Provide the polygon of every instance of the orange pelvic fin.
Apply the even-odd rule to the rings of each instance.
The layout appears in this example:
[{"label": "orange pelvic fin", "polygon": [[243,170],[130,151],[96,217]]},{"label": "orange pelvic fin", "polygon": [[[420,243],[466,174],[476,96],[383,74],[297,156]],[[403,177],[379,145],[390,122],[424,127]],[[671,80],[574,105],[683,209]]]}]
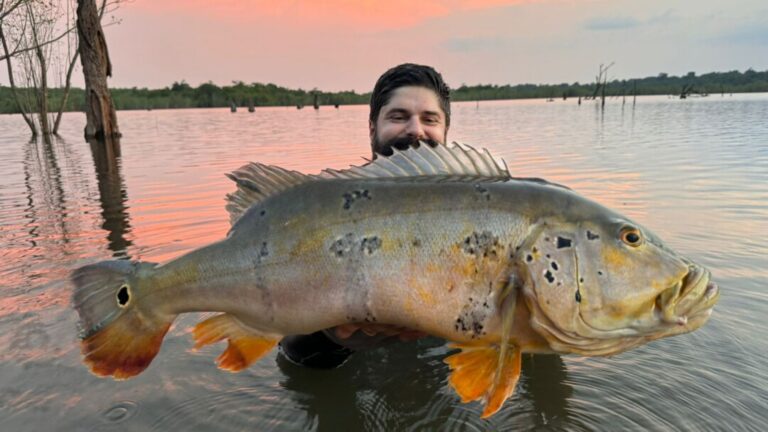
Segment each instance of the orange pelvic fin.
[{"label": "orange pelvic fin", "polygon": [[452,371],[449,378],[449,382],[459,395],[464,403],[480,399],[484,401],[485,407],[481,417],[485,418],[489,417],[500,409],[504,401],[512,395],[520,376],[521,366],[521,353],[517,347],[509,346],[504,349],[491,346],[458,345],[451,346],[463,350],[444,359]]},{"label": "orange pelvic fin", "polygon": [[162,341],[170,326],[172,318],[166,321],[144,315],[132,310],[124,314],[107,326],[82,340],[81,345],[81,351],[85,357],[84,361],[95,375],[102,376],[112,376],[116,379],[126,379],[138,374],[147,368],[159,351]]},{"label": "orange pelvic fin", "polygon": [[246,368],[272,350],[277,343],[278,339],[261,335],[248,328],[232,315],[226,314],[219,314],[196,325],[193,331],[193,336],[195,340],[195,349],[227,339],[229,347],[215,360],[220,368],[232,372],[237,372]]}]

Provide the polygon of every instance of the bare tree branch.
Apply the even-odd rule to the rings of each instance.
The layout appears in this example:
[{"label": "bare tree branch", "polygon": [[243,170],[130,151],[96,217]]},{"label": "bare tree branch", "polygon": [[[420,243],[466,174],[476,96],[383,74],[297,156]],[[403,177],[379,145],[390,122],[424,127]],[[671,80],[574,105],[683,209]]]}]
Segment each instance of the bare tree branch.
[{"label": "bare tree branch", "polygon": [[0,42],[3,48],[3,52],[6,54],[4,58],[6,59],[9,82],[12,94],[25,122],[28,124],[32,133],[33,137],[37,135],[37,128],[34,122],[21,102],[15,85],[10,56],[7,55],[8,49],[6,39],[1,25],[0,28]]},{"label": "bare tree branch", "polygon": [[3,0],[0,4],[0,21],[1,21],[7,16],[11,13],[23,3],[28,0],[17,0],[9,6],[8,5],[8,9],[4,10],[3,10],[5,6],[4,7],[5,0]]},{"label": "bare tree branch", "polygon": [[[8,58],[13,57],[19,54],[37,49],[38,48],[34,46],[21,49],[17,49],[9,53],[4,53],[4,55],[0,56],[0,61],[6,60]],[[44,47],[60,40],[66,36],[76,28],[75,26],[70,27],[61,34],[54,38],[41,43],[40,42],[40,47]]]}]

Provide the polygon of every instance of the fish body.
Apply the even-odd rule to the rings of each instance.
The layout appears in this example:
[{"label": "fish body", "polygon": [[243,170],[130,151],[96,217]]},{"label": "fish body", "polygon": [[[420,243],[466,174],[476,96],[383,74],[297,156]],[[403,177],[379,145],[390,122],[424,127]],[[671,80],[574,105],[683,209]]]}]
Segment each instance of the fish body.
[{"label": "fish body", "polygon": [[496,411],[515,388],[521,352],[550,352],[608,356],[660,337],[691,331],[705,323],[719,294],[707,271],[672,252],[651,233],[626,218],[565,188],[542,180],[514,178],[488,154],[469,148],[424,145],[363,166],[311,176],[253,163],[231,174],[239,189],[227,199],[233,225],[226,238],[161,265],[123,262],[99,263],[74,271],[74,304],[81,317],[83,352],[94,373],[124,378],[142,371],[156,354],[165,331],[179,313],[211,310],[222,314],[197,325],[194,334],[198,347],[224,339],[230,344],[218,362],[223,369],[240,370],[269,351],[283,335],[308,333],[346,323],[381,323],[414,329],[451,341],[462,351],[446,359],[453,371],[449,381],[464,401],[484,399],[486,417]]}]

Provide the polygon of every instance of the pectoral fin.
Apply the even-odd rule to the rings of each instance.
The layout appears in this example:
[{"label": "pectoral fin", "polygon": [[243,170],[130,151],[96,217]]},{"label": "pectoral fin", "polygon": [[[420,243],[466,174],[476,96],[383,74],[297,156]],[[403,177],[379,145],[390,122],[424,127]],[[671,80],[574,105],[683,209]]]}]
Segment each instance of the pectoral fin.
[{"label": "pectoral fin", "polygon": [[509,341],[514,321],[514,313],[517,296],[515,279],[510,278],[500,297],[500,308],[502,319],[501,345],[468,345],[454,344],[450,347],[461,349],[461,352],[449,356],[445,360],[452,370],[449,380],[450,384],[458,393],[464,403],[482,398],[485,404],[482,418],[490,417],[500,409],[504,401],[511,396],[519,379],[521,371],[521,349],[517,346],[505,341]]},{"label": "pectoral fin", "polygon": [[445,362],[449,365],[452,371],[448,381],[459,395],[464,403],[482,398],[486,405],[482,414],[482,418],[487,418],[497,412],[505,400],[511,396],[520,377],[521,365],[521,353],[517,347],[509,346],[505,350],[501,350],[497,347],[489,346],[452,345],[453,348],[459,348],[463,351],[445,358]]},{"label": "pectoral fin", "polygon": [[216,360],[219,368],[232,372],[237,372],[247,367],[273,349],[279,340],[261,335],[248,328],[233,316],[228,314],[221,314],[208,319],[196,325],[193,331],[193,336],[195,340],[195,349],[227,339],[228,347]]}]

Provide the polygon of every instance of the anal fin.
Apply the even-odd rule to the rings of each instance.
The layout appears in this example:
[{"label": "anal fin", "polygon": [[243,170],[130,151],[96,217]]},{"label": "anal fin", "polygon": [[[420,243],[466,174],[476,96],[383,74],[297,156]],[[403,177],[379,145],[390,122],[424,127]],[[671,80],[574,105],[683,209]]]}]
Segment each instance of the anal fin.
[{"label": "anal fin", "polygon": [[452,370],[448,381],[465,403],[483,398],[485,405],[482,418],[490,417],[500,409],[504,401],[512,395],[520,376],[521,368],[521,354],[520,349],[514,346],[508,346],[504,351],[494,346],[454,345],[450,346],[463,350],[444,359]]},{"label": "anal fin", "polygon": [[220,314],[197,324],[192,332],[195,340],[195,349],[227,339],[228,347],[216,360],[219,368],[232,372],[237,372],[246,368],[272,350],[279,340],[261,335],[248,328],[233,316],[228,314]]}]

